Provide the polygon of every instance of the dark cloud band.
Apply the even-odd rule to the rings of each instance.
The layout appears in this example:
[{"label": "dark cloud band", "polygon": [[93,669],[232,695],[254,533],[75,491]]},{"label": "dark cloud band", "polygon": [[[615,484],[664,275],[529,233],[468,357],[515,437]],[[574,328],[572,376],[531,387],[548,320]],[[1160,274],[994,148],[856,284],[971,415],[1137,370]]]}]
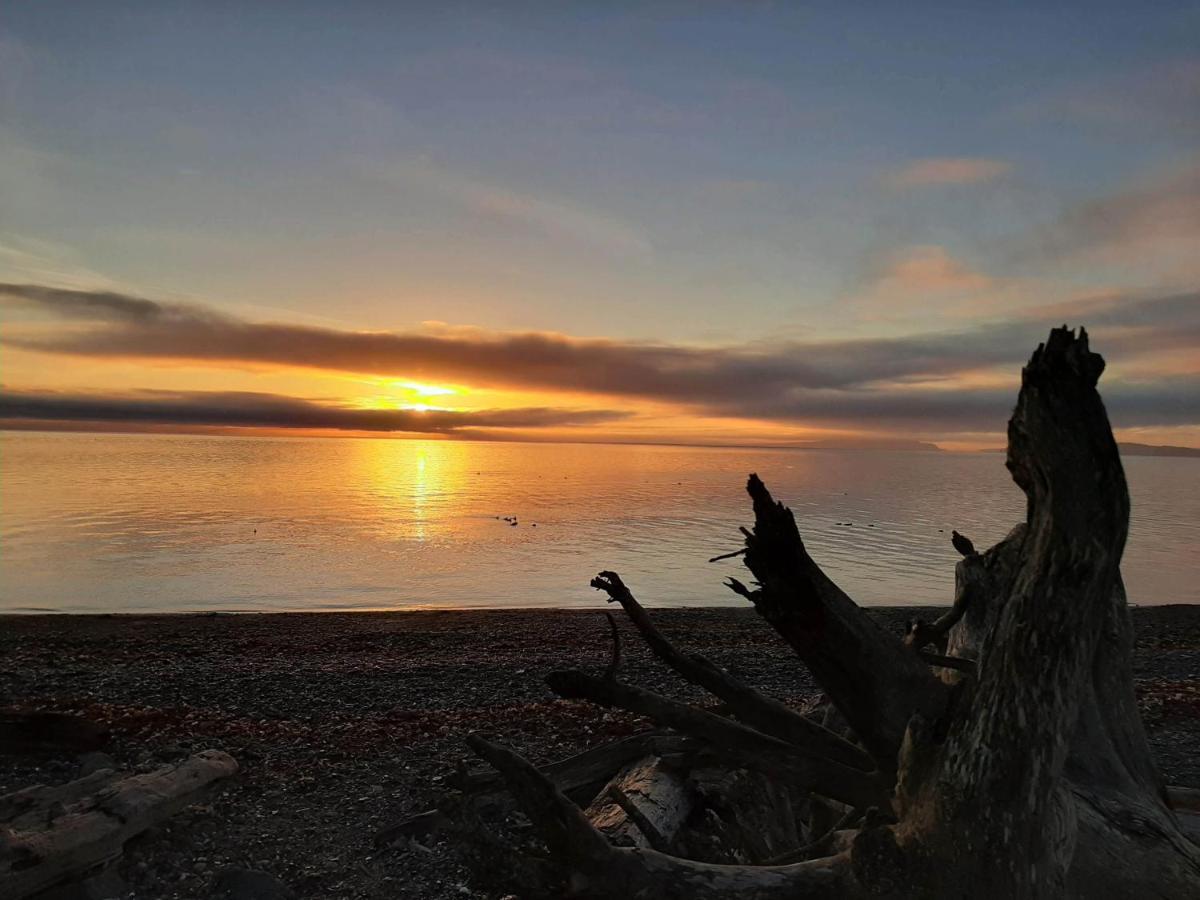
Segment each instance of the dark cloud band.
[{"label": "dark cloud band", "polygon": [[511,428],[538,428],[592,424],[625,418],[627,413],[605,410],[573,410],[549,408],[526,408],[472,411],[361,409],[324,405],[305,400],[270,394],[234,392],[144,392],[135,395],[111,397],[43,392],[5,392],[0,392],[0,419],[280,428],[334,429],[359,431],[452,434],[466,429]]},{"label": "dark cloud band", "polygon": [[[914,381],[950,381],[962,373],[994,365],[1013,366],[1013,374],[1048,328],[1066,318],[1083,321],[1108,359],[1200,347],[1200,293],[1147,298],[1118,298],[1046,309],[1005,322],[960,331],[878,339],[768,343],[706,348],[673,344],[571,338],[554,334],[422,333],[368,333],[276,323],[253,323],[195,306],[166,304],[118,293],[63,290],[34,285],[0,284],[0,298],[74,324],[56,331],[5,335],[2,343],[26,349],[87,356],[157,358],[295,366],[431,380],[648,399],[676,403],[702,414],[845,426],[919,427],[926,432],[1000,431],[1014,395],[1013,390],[935,389],[911,386]],[[1108,379],[1104,390],[1118,426],[1200,424],[1200,386],[1194,378],[1175,378],[1134,385]]]}]

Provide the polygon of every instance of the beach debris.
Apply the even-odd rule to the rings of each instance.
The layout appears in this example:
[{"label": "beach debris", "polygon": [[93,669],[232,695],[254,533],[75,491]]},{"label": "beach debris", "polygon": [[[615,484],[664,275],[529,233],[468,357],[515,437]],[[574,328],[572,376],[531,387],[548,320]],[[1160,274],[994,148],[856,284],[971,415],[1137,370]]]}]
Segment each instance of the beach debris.
[{"label": "beach debris", "polygon": [[143,774],[121,776],[112,769],[102,769],[60,786],[37,785],[0,797],[0,895],[7,900],[22,900],[57,884],[75,880],[121,856],[125,842],[192,803],[211,783],[234,774],[239,767],[234,759],[223,751],[209,750],[193,755],[182,762]]}]

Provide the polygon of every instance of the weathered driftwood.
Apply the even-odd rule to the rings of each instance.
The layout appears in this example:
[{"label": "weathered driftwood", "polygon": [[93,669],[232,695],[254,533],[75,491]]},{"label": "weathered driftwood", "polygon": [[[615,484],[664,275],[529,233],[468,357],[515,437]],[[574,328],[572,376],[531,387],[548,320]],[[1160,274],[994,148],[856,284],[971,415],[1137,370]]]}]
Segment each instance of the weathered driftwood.
[{"label": "weathered driftwood", "polygon": [[659,757],[648,756],[627,765],[618,772],[584,811],[593,826],[617,846],[650,848],[667,852],[694,806],[694,792],[686,777],[677,769],[663,763]]},{"label": "weathered driftwood", "polygon": [[118,773],[112,769],[101,769],[78,779],[58,786],[34,785],[0,797],[0,824],[12,825],[20,819],[34,811],[48,809],[60,804],[64,806],[82,800],[102,789],[118,777]]},{"label": "weathered driftwood", "polygon": [[189,804],[208,784],[237,772],[235,759],[220,751],[204,751],[180,763],[150,773],[115,779],[114,773],[102,771],[58,788],[35,787],[0,798],[0,808],[5,814],[0,827],[0,896],[8,900],[21,900],[56,884],[78,876],[119,856],[126,841]]},{"label": "weathered driftwood", "polygon": [[1128,527],[1129,500],[1117,449],[1096,387],[1104,362],[1088,348],[1087,335],[1056,328],[1027,364],[1009,431],[1008,467],[1028,498],[1027,520],[982,555],[960,535],[954,607],[934,623],[915,623],[903,638],[886,634],[826,576],[808,554],[790,510],[775,501],[756,475],[748,483],[756,525],[745,533],[745,562],[757,583],[732,582],[805,662],[835,707],[819,724],[746,687],[700,657],[684,654],[667,642],[616,575],[603,572],[594,583],[623,607],[654,652],[676,671],[724,701],[720,715],[618,682],[614,666],[604,679],[577,672],[552,673],[546,680],[558,694],[634,711],[693,738],[731,771],[756,771],[808,805],[753,801],[756,808],[792,825],[794,847],[764,859],[782,865],[715,865],[730,856],[688,840],[711,810],[702,797],[692,821],[674,843],[685,855],[614,845],[554,783],[512,750],[475,736],[468,743],[499,772],[548,845],[571,893],[579,896],[762,900],[820,897],[1124,898],[1200,896],[1200,857],[1186,791],[1169,795],[1155,771],[1133,694],[1131,628],[1118,568]]},{"label": "weathered driftwood", "polygon": [[[638,734],[596,747],[546,766],[540,770],[559,790],[572,799],[586,805],[623,766],[650,755],[672,757],[687,753],[696,747],[696,743],[680,736],[657,731]],[[456,779],[454,786],[464,794],[475,798],[477,805],[485,809],[503,806],[509,797],[503,778],[493,770],[468,773]],[[385,846],[403,838],[419,838],[445,823],[445,814],[439,809],[429,809],[381,828],[374,836],[375,846]]]}]

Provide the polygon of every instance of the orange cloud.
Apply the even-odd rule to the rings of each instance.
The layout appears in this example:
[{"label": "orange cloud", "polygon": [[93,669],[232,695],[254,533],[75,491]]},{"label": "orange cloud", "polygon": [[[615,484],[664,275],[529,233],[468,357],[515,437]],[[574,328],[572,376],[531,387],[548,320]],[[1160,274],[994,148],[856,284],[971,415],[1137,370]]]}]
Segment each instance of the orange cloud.
[{"label": "orange cloud", "polygon": [[919,291],[932,292],[971,291],[987,288],[991,283],[989,278],[952,257],[946,249],[939,245],[919,245],[908,248],[892,257],[885,265],[875,280],[877,287],[883,290]]},{"label": "orange cloud", "polygon": [[916,160],[887,176],[887,181],[892,187],[907,188],[941,185],[976,184],[994,180],[1008,174],[1012,168],[1011,164],[1002,160],[983,158],[953,157],[943,157]]}]

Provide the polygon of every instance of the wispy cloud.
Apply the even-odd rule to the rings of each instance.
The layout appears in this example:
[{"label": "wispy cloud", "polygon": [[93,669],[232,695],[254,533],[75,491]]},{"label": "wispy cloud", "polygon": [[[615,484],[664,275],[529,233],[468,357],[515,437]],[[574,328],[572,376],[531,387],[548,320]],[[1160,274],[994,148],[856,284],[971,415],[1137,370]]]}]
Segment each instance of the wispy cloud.
[{"label": "wispy cloud", "polygon": [[92,288],[112,285],[111,280],[80,263],[76,254],[69,248],[59,243],[9,232],[0,232],[0,277],[26,279],[50,282],[63,286]]},{"label": "wispy cloud", "polygon": [[426,190],[458,205],[481,219],[498,221],[530,230],[541,236],[619,255],[645,255],[651,252],[651,244],[642,230],[631,224],[558,198],[515,189],[452,171],[424,159],[402,159],[384,163],[356,162],[355,169],[361,176],[403,190]]},{"label": "wispy cloud", "polygon": [[1106,72],[1104,76],[1058,87],[1023,103],[1008,113],[1008,117],[1027,123],[1069,123],[1076,126],[1089,126],[1140,140],[1140,129],[1153,129],[1160,134],[1167,133],[1189,138],[1200,134],[1200,117],[1195,113],[1200,102],[1200,57],[1184,57],[1158,61],[1148,66]]},{"label": "wispy cloud", "polygon": [[921,245],[906,248],[890,255],[878,265],[871,279],[874,290],[885,295],[890,291],[906,295],[916,292],[932,293],[977,291],[989,287],[992,282],[988,277],[953,257],[945,247],[938,245]]},{"label": "wispy cloud", "polygon": [[1034,230],[1019,243],[1018,257],[1054,260],[1089,258],[1128,264],[1150,260],[1161,262],[1163,254],[1178,253],[1191,260],[1195,273],[1200,274],[1196,248],[1200,246],[1200,156],[1154,173],[1135,185],[1121,192],[1089,201],[1067,210],[1051,224]]},{"label": "wispy cloud", "polygon": [[1012,171],[1012,164],[1000,159],[968,157],[938,157],[915,160],[885,176],[886,183],[895,188],[914,188],[932,186],[977,184],[998,179]]}]

